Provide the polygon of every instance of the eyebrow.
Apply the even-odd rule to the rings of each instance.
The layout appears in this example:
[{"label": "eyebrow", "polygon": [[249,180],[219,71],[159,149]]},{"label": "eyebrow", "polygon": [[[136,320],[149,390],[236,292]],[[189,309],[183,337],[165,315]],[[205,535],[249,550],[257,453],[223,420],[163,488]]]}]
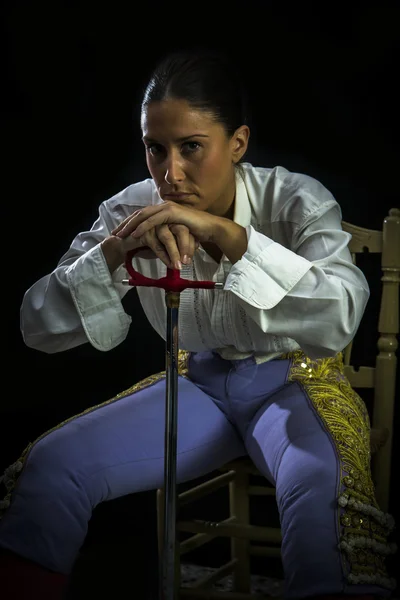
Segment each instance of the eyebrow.
[{"label": "eyebrow", "polygon": [[[179,142],[183,142],[188,140],[194,137],[197,137],[208,138],[209,136],[205,134],[193,134],[191,135],[179,138],[175,141]],[[153,143],[157,143],[157,141],[149,137],[145,136],[143,136],[142,139],[143,141]]]}]

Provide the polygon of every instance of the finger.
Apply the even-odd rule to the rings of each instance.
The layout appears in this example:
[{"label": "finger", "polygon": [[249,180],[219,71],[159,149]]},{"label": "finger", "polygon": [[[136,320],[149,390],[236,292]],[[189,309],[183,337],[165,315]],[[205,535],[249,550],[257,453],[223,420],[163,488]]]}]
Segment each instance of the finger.
[{"label": "finger", "polygon": [[196,240],[194,236],[192,235],[190,235],[189,240],[189,259],[190,259],[188,263],[186,263],[190,265],[193,259],[196,249]]},{"label": "finger", "polygon": [[[183,237],[183,233],[186,229],[188,233],[187,240],[179,240],[179,246],[182,257],[182,262],[185,264],[190,264],[193,258],[195,252],[199,246],[199,242],[186,226],[182,225],[175,225],[169,226],[170,230],[178,237]],[[181,230],[178,228],[186,228]],[[186,261],[184,260],[186,255]]]},{"label": "finger", "polygon": [[[129,229],[125,229],[131,221],[137,218],[142,212],[141,208],[140,210],[137,210],[133,213],[124,219],[116,228],[111,231],[112,235],[116,235],[119,234],[118,237],[126,237],[130,234]],[[136,228],[136,221],[134,221],[133,228]]]},{"label": "finger", "polygon": [[[159,225],[164,224],[165,215],[158,214],[147,217],[145,220],[141,219],[142,215],[139,216],[139,220],[135,221],[131,227],[129,222],[126,227],[133,236],[138,238],[142,236],[149,231]],[[123,235],[124,230],[120,231]]]},{"label": "finger", "polygon": [[196,249],[196,240],[194,236],[190,233],[189,232],[188,245],[188,250],[186,255],[186,259],[184,263],[185,264],[189,266],[192,264],[193,259]]},{"label": "finger", "polygon": [[157,225],[165,222],[167,215],[160,214],[162,210],[162,205],[155,206],[147,206],[144,208],[136,211],[122,222],[116,229],[116,235],[123,238],[128,236],[134,234],[134,237],[139,238],[151,229],[152,229]]},{"label": "finger", "polygon": [[153,228],[163,224],[171,223],[175,223],[176,214],[175,214],[177,207],[174,203],[164,202],[162,204],[144,208],[142,214],[137,217],[137,221],[135,222],[136,228],[133,234],[136,237],[140,237]]},{"label": "finger", "polygon": [[172,233],[168,225],[162,225],[155,228],[155,232],[158,239],[163,245],[166,249],[173,267],[180,270],[182,268],[181,261],[181,256],[180,251],[176,237]]},{"label": "finger", "polygon": [[166,247],[164,245],[158,238],[154,229],[143,235],[141,239],[143,244],[149,247],[160,260],[169,268],[176,268],[172,262],[169,254]]},{"label": "finger", "polygon": [[192,235],[186,225],[175,224],[171,226],[170,225],[169,229],[174,235],[176,239],[180,254],[180,258],[183,264],[190,264],[192,256],[191,252],[190,239]]},{"label": "finger", "polygon": [[141,245],[140,240],[134,239],[136,238],[129,237],[122,240],[118,238],[119,240],[122,244],[123,251],[125,254],[131,250],[138,248]]},{"label": "finger", "polygon": [[[123,236],[119,237],[124,237],[132,233],[139,224],[158,212],[160,212],[164,207],[163,205],[169,203],[164,203],[154,206],[146,206],[143,208],[137,210],[123,220],[117,227],[113,229],[111,233],[114,235],[116,235],[123,231],[125,227],[130,226],[123,232]],[[136,237],[141,237],[145,232],[149,228],[147,228]],[[132,223],[132,226],[129,225]]]}]

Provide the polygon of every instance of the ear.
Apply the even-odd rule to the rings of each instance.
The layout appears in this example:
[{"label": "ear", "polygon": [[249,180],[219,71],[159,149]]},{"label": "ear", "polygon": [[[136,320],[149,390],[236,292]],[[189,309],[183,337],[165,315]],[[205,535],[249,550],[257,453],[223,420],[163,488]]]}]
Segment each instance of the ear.
[{"label": "ear", "polygon": [[242,157],[243,157],[247,150],[250,134],[250,130],[248,126],[244,125],[236,130],[232,137],[230,141],[231,148],[232,160],[235,164],[239,162]]}]

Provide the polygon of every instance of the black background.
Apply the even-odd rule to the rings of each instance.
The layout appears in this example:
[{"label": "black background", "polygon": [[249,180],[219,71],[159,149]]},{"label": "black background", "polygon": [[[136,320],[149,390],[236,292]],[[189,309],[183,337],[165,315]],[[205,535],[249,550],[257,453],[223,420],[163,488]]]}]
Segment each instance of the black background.
[{"label": "black background", "polygon": [[[88,345],[57,355],[47,355],[24,347],[19,330],[19,309],[24,291],[38,278],[53,269],[77,232],[89,228],[97,215],[98,204],[131,183],[148,176],[139,128],[139,107],[142,91],[156,60],[172,49],[209,44],[229,50],[245,77],[252,107],[251,142],[247,160],[258,166],[281,166],[316,177],[332,192],[342,207],[343,219],[378,230],[391,207],[399,207],[399,93],[398,89],[400,4],[396,2],[347,3],[301,2],[157,3],[117,3],[51,1],[46,3],[16,1],[2,6],[5,48],[2,75],[2,152],[3,256],[3,392],[0,407],[0,468],[14,461],[28,442],[59,421],[106,399],[151,373],[164,369],[164,345],[144,319],[134,290],[126,298],[127,311],[140,315],[125,342],[109,353],[100,353]],[[154,494],[145,494],[127,504],[123,500],[112,502],[92,535],[99,543],[117,530],[142,544],[145,537],[135,531],[137,516],[150,533],[149,552],[154,556],[155,508]],[[373,365],[376,345],[370,342],[359,348],[360,361]],[[364,322],[376,325],[376,302],[372,297]],[[398,498],[393,491],[390,510],[398,516]],[[399,426],[398,408],[394,419]]]}]

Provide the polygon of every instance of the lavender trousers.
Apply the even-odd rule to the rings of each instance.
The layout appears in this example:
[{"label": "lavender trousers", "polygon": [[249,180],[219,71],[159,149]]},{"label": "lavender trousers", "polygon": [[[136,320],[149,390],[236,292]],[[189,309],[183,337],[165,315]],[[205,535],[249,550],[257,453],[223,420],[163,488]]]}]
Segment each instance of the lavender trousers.
[{"label": "lavender trousers", "polygon": [[[350,585],[345,576],[346,562],[339,548],[340,534],[339,506],[337,500],[340,489],[340,461],[330,433],[302,385],[288,379],[291,366],[291,359],[280,359],[258,364],[251,358],[235,361],[224,360],[214,351],[189,354],[187,377],[179,377],[178,441],[177,477],[179,482],[191,480],[214,470],[236,457],[249,455],[263,475],[275,486],[282,531],[282,558],[285,575],[286,598],[303,598],[319,594],[353,593],[376,593],[387,595],[388,591],[378,585]],[[54,571],[69,574],[87,533],[92,511],[99,503],[129,494],[162,487],[164,474],[164,432],[165,376],[151,377],[131,393],[98,406],[70,419],[42,436],[30,447],[0,522],[0,547],[11,550]]]}]

